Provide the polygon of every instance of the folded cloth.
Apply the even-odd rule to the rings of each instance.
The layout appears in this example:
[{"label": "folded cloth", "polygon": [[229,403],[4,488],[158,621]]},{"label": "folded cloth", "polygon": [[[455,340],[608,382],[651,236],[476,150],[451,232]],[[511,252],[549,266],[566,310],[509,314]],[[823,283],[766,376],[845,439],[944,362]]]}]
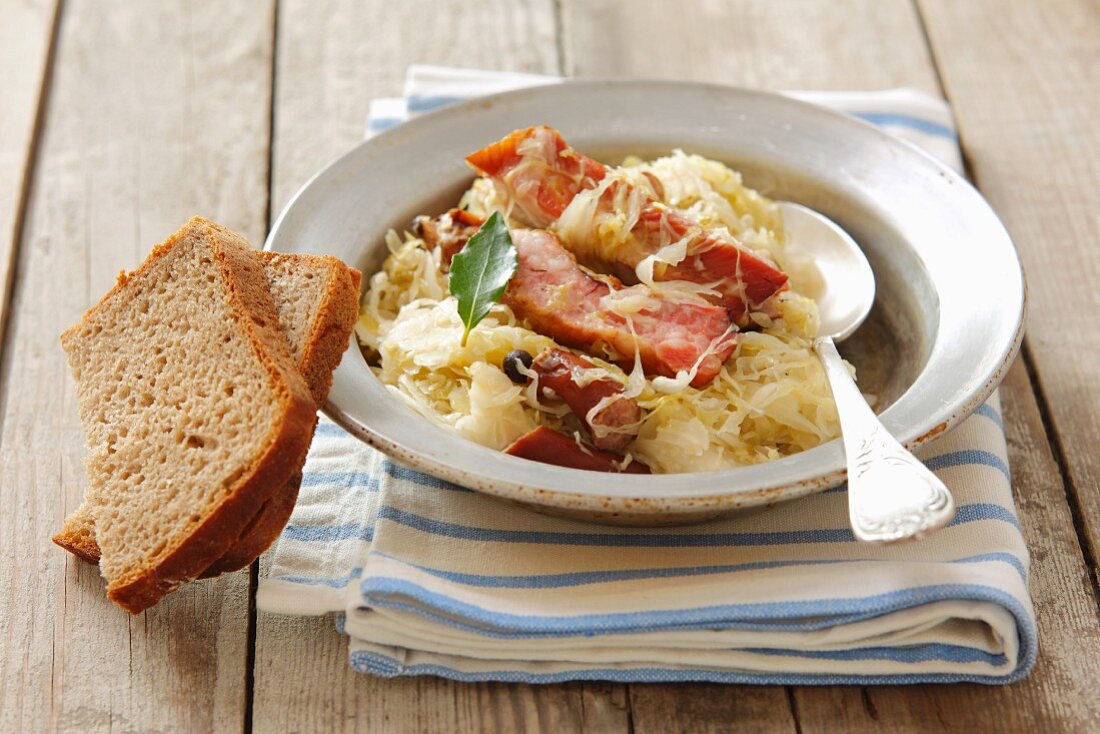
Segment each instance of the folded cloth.
[{"label": "folded cloth", "polygon": [[[428,674],[463,680],[550,682],[579,679],[796,684],[951,682],[1007,683],[1025,676],[1036,658],[1036,625],[1027,587],[1029,560],[1014,508],[997,395],[959,427],[918,453],[954,491],[959,509],[951,525],[923,541],[883,547],[857,543],[850,532],[843,487],[742,517],[674,529],[619,529],[538,515],[395,464],[324,419],[307,462],[297,507],[273,554],[270,572],[260,582],[258,604],[264,611],[297,614],[337,613],[337,625],[350,636],[350,660],[355,669],[384,676]],[[909,89],[869,93],[796,93],[800,97],[866,119],[922,146],[958,169],[960,159],[950,112],[944,103]],[[375,101],[368,127],[374,133],[417,113],[480,94],[555,80],[545,77],[411,66],[403,99]]]}]

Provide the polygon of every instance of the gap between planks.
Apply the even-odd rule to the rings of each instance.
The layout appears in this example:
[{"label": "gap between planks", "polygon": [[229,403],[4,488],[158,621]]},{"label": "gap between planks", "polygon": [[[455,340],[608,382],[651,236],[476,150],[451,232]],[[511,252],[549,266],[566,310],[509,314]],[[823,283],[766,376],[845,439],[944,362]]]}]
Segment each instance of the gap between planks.
[{"label": "gap between planks", "polygon": [[[723,6],[701,2],[684,2],[671,17],[663,2],[636,3],[628,9],[611,1],[557,0],[562,7],[563,56],[568,73],[595,76],[652,76],[692,79],[770,88],[872,89],[907,85],[935,94],[943,90],[914,6],[907,0],[881,4],[858,0],[798,6],[752,2]],[[661,716],[661,709],[688,705],[704,688],[629,685],[630,699],[639,713],[631,723],[648,730],[680,725],[677,721]],[[803,726],[796,687],[761,689],[729,687],[725,690],[750,702],[767,696],[771,704],[727,710],[730,715],[771,716],[766,727],[792,726],[799,733]],[[803,58],[817,58],[820,63],[785,63],[786,53],[797,47]],[[623,39],[652,38],[644,54]],[[864,708],[874,709],[869,689],[858,689]],[[730,27],[740,29],[735,45],[725,44]],[[718,711],[711,711],[705,725],[720,726]],[[790,716],[774,715],[785,702]],[[848,38],[843,48],[836,45],[835,38]],[[850,23],[851,18],[867,19],[862,23]]]},{"label": "gap between planks", "polygon": [[199,209],[255,236],[259,217],[250,203],[262,203],[263,187],[255,187],[255,137],[248,134],[255,111],[265,109],[247,82],[266,49],[262,2],[202,15],[200,7],[175,2],[97,12],[91,0],[67,0],[52,17],[48,82],[37,101],[33,171],[20,211],[20,237],[3,353],[3,411],[0,482],[11,512],[0,522],[0,552],[14,570],[2,579],[5,639],[16,647],[5,656],[0,729],[24,729],[42,725],[77,730],[109,725],[133,729],[242,727],[245,578],[216,580],[188,586],[139,618],[129,618],[107,601],[96,569],[70,559],[48,542],[48,535],[79,499],[81,439],[68,372],[54,338],[112,283],[120,265],[129,265],[149,248],[140,231],[168,232],[181,222],[181,211]]},{"label": "gap between planks", "polygon": [[[40,147],[58,43],[60,23],[63,12],[64,0],[55,0],[48,28],[46,46],[36,93],[30,132],[22,159],[21,172],[14,195],[8,252],[0,266],[0,385],[5,384],[9,335],[7,328],[14,305],[15,282],[34,172],[37,168]],[[3,431],[6,396],[0,389],[0,436]]]},{"label": "gap between planks", "polygon": [[1031,389],[1034,394],[1045,435],[1056,463],[1058,475],[1072,519],[1074,529],[1090,581],[1094,598],[1097,604],[1097,618],[1100,622],[1100,580],[1098,574],[1097,560],[1094,554],[1084,523],[1085,510],[1073,489],[1065,449],[1053,424],[1054,418],[1040,380],[1030,345],[1026,339],[1021,348],[1020,358],[1025,367]]}]

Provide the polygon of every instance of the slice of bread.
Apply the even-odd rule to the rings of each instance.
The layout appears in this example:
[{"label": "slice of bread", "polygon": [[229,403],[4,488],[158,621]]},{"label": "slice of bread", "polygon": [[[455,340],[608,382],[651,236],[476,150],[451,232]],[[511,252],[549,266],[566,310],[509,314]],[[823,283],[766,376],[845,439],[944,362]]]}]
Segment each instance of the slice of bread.
[{"label": "slice of bread", "polygon": [[236,543],[266,501],[295,477],[308,448],[315,419],[315,405],[279,325],[261,259],[239,235],[197,217],[155,249],[135,272],[121,275],[115,287],[60,339],[77,384],[77,401],[87,441],[86,466],[89,486],[85,496],[93,521],[109,598],[132,613],[140,613],[181,584],[198,576]]},{"label": "slice of bread", "polygon": [[[359,272],[333,257],[300,256],[263,253],[269,286],[277,306],[278,315],[300,369],[319,408],[323,405],[332,385],[333,373],[348,345],[358,314],[358,301],[361,277]],[[249,565],[272,544],[287,524],[296,502],[301,476],[299,472],[265,504],[240,540],[201,575],[207,577],[241,569]]]},{"label": "slice of bread", "polygon": [[332,256],[296,255],[267,252],[261,252],[268,284],[276,305],[279,319],[301,372],[318,406],[323,405],[332,386],[333,373],[347,348],[358,314],[358,303],[361,280],[360,272]]},{"label": "slice of bread", "polygon": [[[264,271],[275,303],[278,319],[300,370],[305,377],[311,394],[318,406],[324,403],[331,385],[333,372],[344,352],[357,317],[361,273],[336,258],[264,252],[260,253],[264,260]],[[225,554],[200,575],[208,577],[246,567],[272,544],[288,521],[296,500],[301,476],[297,474],[267,501],[246,528],[242,536]],[[83,504],[65,520],[63,528],[52,540],[89,563],[99,563],[99,549],[95,542],[94,522],[89,509]]]}]

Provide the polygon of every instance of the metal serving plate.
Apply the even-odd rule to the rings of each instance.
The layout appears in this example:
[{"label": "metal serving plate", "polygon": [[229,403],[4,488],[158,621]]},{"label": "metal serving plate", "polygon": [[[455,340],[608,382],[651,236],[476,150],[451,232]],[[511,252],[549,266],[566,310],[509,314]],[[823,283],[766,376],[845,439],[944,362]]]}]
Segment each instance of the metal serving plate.
[{"label": "metal serving plate", "polygon": [[[462,157],[515,129],[541,123],[555,126],[578,149],[612,163],[629,153],[649,157],[679,148],[725,161],[743,173],[747,183],[771,197],[802,203],[825,213],[852,234],[866,252],[876,274],[878,294],[872,317],[843,350],[859,371],[861,388],[879,397],[876,406],[887,428],[910,448],[949,430],[979,406],[1001,380],[1020,345],[1025,297],[1023,274],[1010,238],[991,208],[964,179],[921,151],[865,123],[776,94],[703,84],[628,80],[571,82],[507,93],[452,106],[418,118],[361,144],[314,177],[293,199],[274,226],[266,246],[276,251],[333,254],[371,275],[387,253],[382,237],[390,227],[401,231],[417,213],[437,213],[451,206],[473,177]],[[397,460],[444,479],[545,511],[611,523],[647,525],[694,521],[801,496],[841,483],[845,458],[839,440],[771,463],[725,471],[645,477],[592,473],[537,464],[482,447],[431,424],[392,397],[370,371],[358,348],[351,348],[337,369],[326,412],[353,434]]]}]

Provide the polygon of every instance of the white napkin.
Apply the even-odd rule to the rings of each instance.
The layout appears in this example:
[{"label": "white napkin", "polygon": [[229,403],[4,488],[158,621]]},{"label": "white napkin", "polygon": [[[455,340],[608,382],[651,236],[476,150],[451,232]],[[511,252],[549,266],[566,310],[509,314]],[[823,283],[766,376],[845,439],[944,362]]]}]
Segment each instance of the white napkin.
[{"label": "white napkin", "polygon": [[[1013,505],[997,395],[958,428],[919,453],[952,489],[959,505],[955,522],[924,541],[885,548],[860,544],[851,536],[843,487],[735,519],[676,529],[608,528],[535,514],[399,466],[323,419],[308,460],[297,507],[275,550],[269,575],[260,582],[258,605],[264,611],[296,614],[337,613],[337,623],[350,637],[350,663],[358,670],[386,676],[428,674],[458,679],[545,682],[580,679],[798,684],[974,681],[1001,684],[1024,677],[1036,658],[1036,626],[1027,587],[1029,560]],[[864,118],[926,148],[958,169],[960,161],[951,115],[945,103],[909,89],[870,93],[791,93]],[[375,100],[367,129],[376,133],[417,113],[472,96],[558,80],[546,77],[411,66],[402,100]]]}]

